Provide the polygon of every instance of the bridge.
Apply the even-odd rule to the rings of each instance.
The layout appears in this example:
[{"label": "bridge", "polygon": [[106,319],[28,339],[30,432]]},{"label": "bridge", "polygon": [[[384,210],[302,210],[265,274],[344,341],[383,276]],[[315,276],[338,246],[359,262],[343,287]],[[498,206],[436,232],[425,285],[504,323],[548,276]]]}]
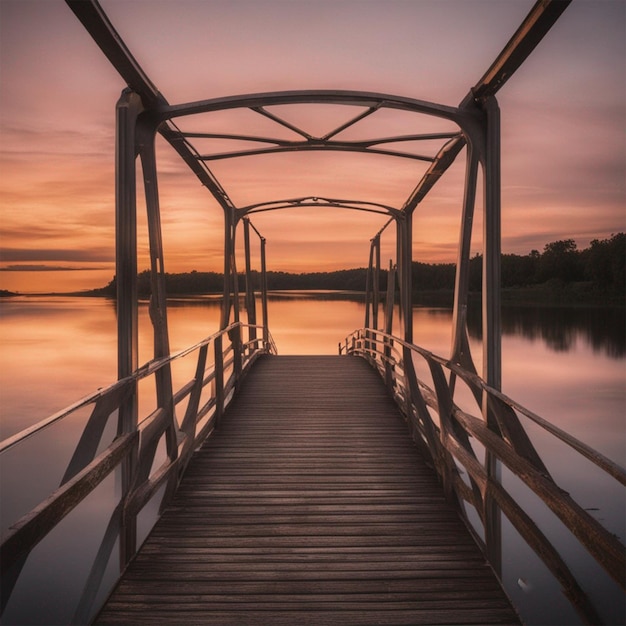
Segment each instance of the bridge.
[{"label": "bridge", "polygon": [[518,619],[486,561],[453,507],[446,500],[434,473],[416,453],[402,416],[375,370],[363,359],[340,356],[264,356],[254,365],[225,416],[223,425],[194,457],[175,496],[95,623],[146,624],[180,620],[184,623],[245,624],[458,623],[518,623]]},{"label": "bridge", "polygon": [[[568,445],[594,467],[626,486],[626,470],[501,393],[499,110],[495,94],[536,47],[569,3],[538,1],[497,59],[457,107],[386,94],[348,91],[294,91],[244,95],[171,105],[140,67],[96,0],[65,0],[127,84],[117,104],[116,225],[118,344],[118,380],[0,444],[0,456],[15,455],[59,424],[79,424],[75,446],[55,489],[8,527],[1,546],[2,606],[5,610],[26,569],[71,519],[78,519],[87,502],[98,501],[97,550],[77,596],[72,623],[164,623],[457,624],[520,623],[501,584],[503,517],[554,575],[583,623],[600,624],[603,618],[565,558],[501,478],[503,467],[541,501],[611,580],[624,588],[624,545],[556,482],[533,442],[527,423]],[[371,239],[363,327],[338,340],[338,356],[280,357],[269,330],[265,239],[251,220],[258,212],[314,207],[379,214],[382,228]],[[224,212],[224,283],[220,328],[180,353],[170,351],[155,139],[158,134],[172,146]],[[401,207],[366,200],[307,196],[237,207],[207,164],[222,159],[314,150],[352,152],[423,161],[428,167]],[[466,183],[461,216],[450,357],[437,356],[412,343],[412,214],[460,154],[466,158]],[[141,163],[147,211],[151,274],[150,318],[154,329],[154,357],[141,366],[137,358],[138,293],[137,158]],[[482,371],[480,376],[470,352],[466,323],[471,235],[480,170],[483,189]],[[247,110],[295,134],[295,138],[182,130],[174,120],[230,110]],[[446,123],[441,132],[355,140],[340,139],[341,132],[382,111],[427,116]],[[347,121],[320,137],[287,121],[273,107],[343,105],[351,114]],[[381,235],[395,230],[396,257],[386,272],[387,293],[381,293]],[[260,146],[204,154],[191,140],[218,139]],[[437,153],[427,155],[397,148],[406,142],[443,141]],[[255,235],[261,252],[260,289],[254,288],[251,247]],[[244,294],[237,268],[236,233],[243,229]],[[393,335],[395,300],[399,302],[401,336]]]}]

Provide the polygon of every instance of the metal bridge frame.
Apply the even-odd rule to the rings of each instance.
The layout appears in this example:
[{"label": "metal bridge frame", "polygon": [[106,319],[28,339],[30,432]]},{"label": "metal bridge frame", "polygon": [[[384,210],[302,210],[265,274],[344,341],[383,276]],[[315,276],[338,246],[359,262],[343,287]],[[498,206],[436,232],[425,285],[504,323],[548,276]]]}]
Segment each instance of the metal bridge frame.
[{"label": "metal bridge frame", "polygon": [[[456,108],[387,94],[345,91],[299,91],[266,93],[214,99],[171,106],[136,62],[96,0],[66,0],[68,4],[129,86],[117,104],[117,162],[116,173],[117,275],[119,311],[119,376],[126,376],[137,368],[137,321],[135,279],[137,270],[135,161],[138,155],[142,161],[147,204],[153,288],[152,320],[155,327],[155,356],[165,356],[168,352],[163,260],[154,138],[158,131],[176,150],[225,211],[225,275],[232,273],[235,230],[240,218],[252,213],[289,207],[326,206],[391,214],[397,225],[398,268],[405,341],[412,341],[411,307],[412,217],[414,210],[467,144],[467,168],[455,291],[452,359],[466,366],[473,366],[468,350],[465,323],[468,283],[468,264],[479,163],[484,175],[484,251],[483,290],[484,380],[497,388],[500,382],[499,258],[500,254],[500,119],[495,93],[516,70],[570,3],[566,1],[539,0],[491,67]],[[207,166],[206,161],[288,151],[311,150],[355,151],[431,161],[431,166],[400,209],[356,200],[299,198],[237,208]],[[243,107],[250,109],[299,134],[304,140],[293,141],[257,136],[180,132],[172,121],[179,116]],[[364,141],[336,141],[334,136],[384,107],[435,116],[455,122],[459,127],[459,133],[437,133],[381,138]],[[366,107],[366,111],[322,137],[315,137],[266,110],[268,106],[303,103],[340,104]],[[223,138],[270,143],[270,147],[202,156],[188,140],[192,138]],[[377,148],[388,143],[436,139],[449,140],[434,157]],[[225,310],[221,327],[228,325],[229,290],[225,282]]]},{"label": "metal bridge frame", "polygon": [[[170,105],[143,72],[95,0],[65,0],[128,84],[117,103],[116,176],[116,245],[118,328],[118,381],[82,399],[58,413],[0,443],[0,454],[15,449],[32,436],[89,408],[91,412],[58,488],[12,525],[0,545],[2,584],[0,611],[4,608],[32,549],[111,474],[121,466],[122,491],[109,520],[74,616],[74,623],[85,623],[91,614],[111,556],[119,542],[119,565],[121,571],[137,551],[139,513],[159,494],[161,508],[167,504],[195,450],[220,423],[221,417],[246,372],[259,355],[276,352],[268,327],[265,239],[249,219],[258,212],[315,206],[379,214],[385,223],[371,240],[366,290],[365,328],[353,332],[338,351],[365,357],[379,371],[406,418],[413,439],[440,476],[446,495],[459,506],[460,515],[472,526],[464,508],[467,502],[479,515],[484,535],[473,533],[498,573],[501,561],[500,519],[502,512],[561,584],[565,594],[586,623],[599,624],[599,615],[552,543],[499,481],[500,461],[558,517],[615,582],[624,586],[624,545],[554,482],[519,419],[529,419],[625,486],[626,470],[501,393],[500,299],[500,116],[495,94],[529,54],[568,5],[570,0],[540,0],[487,72],[456,108],[388,94],[348,91],[296,91],[253,94]],[[219,331],[178,353],[170,354],[164,262],[155,144],[157,132],[164,137],[189,166],[224,211],[224,276],[223,305]],[[431,164],[402,206],[395,207],[365,200],[314,196],[282,199],[236,207],[206,163],[272,153],[316,150],[353,152],[425,161]],[[441,358],[413,344],[412,311],[412,213],[465,147],[466,165],[454,298],[453,327],[450,358]],[[137,220],[137,158],[140,162],[147,210],[152,292],[149,310],[154,333],[154,358],[138,366]],[[479,171],[483,182],[483,275],[482,279],[483,369],[479,377],[470,353],[467,329],[470,247]],[[296,133],[296,139],[250,135],[183,132],[173,122],[179,116],[244,108]],[[341,132],[384,109],[432,116],[457,125],[458,131],[346,141],[338,138]],[[271,106],[294,104],[344,105],[362,108],[359,114],[323,136],[314,136],[276,115]],[[379,321],[381,236],[391,225],[395,226],[396,258],[389,263],[384,319]],[[189,140],[204,138],[260,143],[264,147],[202,155]],[[241,322],[235,242],[240,222],[243,229],[245,264],[245,305],[248,323]],[[257,321],[250,248],[253,233],[260,242],[262,325]],[[138,384],[150,378],[155,382],[157,408],[138,420]],[[445,142],[434,156],[406,152],[388,145],[434,139]],[[465,413],[455,402],[455,388],[464,385],[476,401],[481,418]],[[183,360],[194,365],[194,375],[174,391],[172,373]],[[391,329],[397,280],[402,338],[394,337]],[[416,377],[414,361],[427,363],[431,384]],[[485,451],[483,461],[479,460],[469,439],[480,443]]]},{"label": "metal bridge frame", "polygon": [[[470,247],[479,166],[483,177],[483,265],[482,288],[483,358],[482,378],[493,389],[501,388],[500,258],[501,254],[500,191],[500,116],[495,94],[522,63],[569,4],[569,0],[539,0],[493,64],[456,108],[394,95],[356,91],[290,91],[223,97],[171,106],[140,67],[96,0],[65,0],[128,85],[117,104],[116,185],[116,262],[118,321],[118,375],[121,380],[133,374],[138,368],[137,226],[136,205],[137,184],[135,167],[137,156],[141,160],[147,206],[152,285],[150,315],[154,330],[154,358],[169,356],[165,278],[155,148],[155,134],[160,133],[180,155],[224,211],[224,287],[221,329],[239,321],[238,282],[235,255],[235,241],[238,223],[244,222],[247,287],[246,302],[249,324],[256,320],[250,276],[250,214],[286,208],[320,206],[367,211],[388,215],[396,227],[396,268],[400,295],[400,313],[404,341],[412,344],[412,220],[415,209],[466,146],[466,174],[455,282],[451,360],[471,372],[476,371],[469,349],[466,320],[469,280]],[[310,197],[289,199],[237,208],[207,165],[209,161],[289,151],[299,152],[312,150],[347,151],[429,161],[430,166],[402,206],[397,208],[364,201]],[[294,132],[302,139],[288,140],[270,137],[181,132],[173,121],[181,116],[245,107]],[[377,138],[365,141],[343,141],[336,138],[339,133],[384,108],[429,115],[456,123],[459,132]],[[322,137],[315,137],[274,114],[267,106],[302,104],[338,104],[364,107],[365,111]],[[380,231],[372,238],[365,326],[378,324],[378,276],[380,268]],[[190,140],[196,138],[230,139],[262,143],[264,147],[209,155],[199,153]],[[385,148],[387,144],[434,139],[447,141],[434,157]],[[120,412],[119,433],[135,432],[137,424],[137,399],[133,394]],[[172,385],[169,367],[161,369],[157,383],[159,407],[172,409]],[[174,429],[166,429],[168,454],[174,454],[176,446]],[[494,511],[487,533],[499,536],[499,515]],[[482,410],[488,425],[496,430],[486,399]],[[266,287],[263,291],[264,324],[267,328]],[[494,458],[488,464],[494,477],[499,472]],[[410,351],[405,349],[405,365],[412,367]],[[499,554],[490,555],[493,564],[499,564]],[[129,556],[134,550],[132,543],[123,551]],[[262,248],[265,265],[265,241],[260,235]],[[487,545],[500,546],[500,541],[487,541]],[[132,467],[125,473],[131,482]]]}]

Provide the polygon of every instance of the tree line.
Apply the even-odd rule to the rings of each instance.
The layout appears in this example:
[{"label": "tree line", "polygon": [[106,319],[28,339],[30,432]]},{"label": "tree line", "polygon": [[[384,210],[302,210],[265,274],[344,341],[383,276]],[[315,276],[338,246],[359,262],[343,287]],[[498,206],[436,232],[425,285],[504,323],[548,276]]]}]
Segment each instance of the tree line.
[{"label": "tree line", "polygon": [[[530,288],[540,286],[556,289],[569,285],[582,285],[586,294],[591,297],[623,301],[626,289],[626,233],[618,233],[605,240],[593,240],[588,248],[579,251],[573,239],[558,240],[545,245],[543,252],[533,250],[527,255],[503,254],[501,266],[501,284],[504,289]],[[367,270],[360,268],[327,272],[304,273],[300,274],[272,271],[267,272],[268,290],[338,290],[365,291]],[[166,289],[168,294],[196,294],[221,293],[223,289],[223,277],[221,273],[192,271],[184,273],[166,274]],[[413,288],[416,293],[427,291],[452,291],[454,287],[456,265],[452,263],[434,264],[413,262]],[[470,260],[469,271],[469,291],[480,292],[482,276],[482,255],[477,255]],[[140,296],[147,297],[150,293],[150,272],[146,270],[138,274],[138,289]],[[106,287],[92,291],[96,295],[115,296],[116,282],[115,277]],[[260,273],[252,271],[253,287],[260,290]],[[381,270],[381,290],[386,289],[387,271]],[[239,288],[242,292],[245,287],[245,274],[239,274]]]},{"label": "tree line", "polygon": [[[626,288],[626,233],[618,233],[605,240],[593,240],[588,248],[579,251],[573,239],[558,240],[545,245],[542,253],[534,249],[528,255],[503,254],[501,258],[501,284],[502,288],[530,287],[549,283],[553,285],[579,283],[586,283],[588,287],[600,293],[613,293],[617,295],[624,295]],[[421,287],[434,289],[439,285],[454,288],[455,264],[430,265],[418,263],[414,265],[414,276]],[[477,255],[470,260],[469,281],[470,291],[477,291],[481,289],[482,273],[482,255]]]}]

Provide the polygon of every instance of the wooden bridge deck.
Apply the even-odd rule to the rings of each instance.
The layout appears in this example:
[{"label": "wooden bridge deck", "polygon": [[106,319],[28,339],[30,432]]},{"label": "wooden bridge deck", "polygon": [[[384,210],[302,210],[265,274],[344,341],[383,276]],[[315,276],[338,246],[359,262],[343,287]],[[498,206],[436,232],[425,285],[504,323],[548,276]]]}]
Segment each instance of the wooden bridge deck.
[{"label": "wooden bridge deck", "polygon": [[212,436],[193,459],[175,497],[99,615],[97,624],[173,624],[266,625],[298,624],[498,624],[519,623],[519,619],[461,520],[445,500],[434,473],[420,460],[400,414],[377,374],[361,358],[343,356],[313,357],[273,356],[260,358],[246,378],[241,392],[227,411],[220,431]]}]

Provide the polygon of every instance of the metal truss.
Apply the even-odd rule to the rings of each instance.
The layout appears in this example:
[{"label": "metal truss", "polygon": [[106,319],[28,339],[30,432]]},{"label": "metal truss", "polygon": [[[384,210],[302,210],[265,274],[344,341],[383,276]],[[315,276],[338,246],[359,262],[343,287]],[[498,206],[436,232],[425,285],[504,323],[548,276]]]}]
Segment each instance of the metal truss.
[{"label": "metal truss", "polygon": [[[396,224],[397,266],[391,268],[399,281],[400,311],[405,342],[412,343],[412,217],[417,207],[465,148],[466,172],[458,252],[454,303],[453,334],[450,360],[471,372],[476,370],[469,349],[466,320],[471,236],[478,174],[482,172],[483,190],[483,279],[482,283],[483,355],[483,380],[493,388],[500,389],[501,365],[499,284],[500,280],[500,116],[495,94],[516,71],[569,4],[570,0],[539,0],[497,58],[456,107],[394,95],[363,91],[319,90],[286,91],[232,96],[171,105],[142,70],[96,0],[65,0],[127,84],[117,106],[116,229],[118,304],[118,377],[130,376],[137,368],[137,323],[136,158],[141,159],[147,204],[152,276],[151,316],[155,337],[155,358],[166,357],[169,352],[160,214],[154,138],[158,132],[179,154],[224,211],[224,305],[220,327],[228,327],[232,312],[239,321],[235,253],[236,225],[243,220],[246,239],[246,269],[249,276],[249,215],[259,212],[300,207],[329,207],[378,213]],[[401,207],[392,207],[365,199],[336,199],[310,195],[237,207],[207,163],[228,159],[248,159],[262,155],[309,151],[343,152],[422,161],[430,165]],[[249,110],[293,134],[291,139],[263,134],[182,131],[174,121],[192,115],[237,109]],[[441,132],[350,140],[342,139],[340,134],[384,110],[402,111],[443,120],[448,127]],[[293,124],[271,108],[298,104],[345,105],[362,109],[346,122],[319,137]],[[366,320],[377,324],[377,277],[380,266],[380,230],[372,240],[368,281],[374,290],[367,306]],[[193,141],[214,140],[253,143],[253,147],[215,152],[200,151]],[[443,141],[435,154],[418,154],[404,148],[409,142]],[[124,432],[132,432],[136,411],[133,398],[120,413]],[[160,394],[165,400],[172,389],[169,371],[164,367],[159,384]],[[411,367],[411,355],[407,349],[404,365]],[[489,410],[485,406],[485,418],[491,428]],[[498,533],[498,528],[488,528],[487,533]],[[498,555],[492,555],[492,563],[498,563]],[[457,129],[449,132],[450,121]]]},{"label": "metal truss", "polygon": [[[224,210],[226,227],[227,249],[234,249],[235,226],[241,217],[252,213],[293,207],[322,206],[380,212],[394,217],[398,225],[398,264],[405,340],[412,341],[411,314],[411,217],[416,208],[465,147],[467,151],[467,172],[460,240],[455,305],[455,333],[452,358],[469,365],[464,319],[467,291],[467,271],[478,166],[482,167],[485,186],[483,309],[485,324],[485,377],[488,383],[499,387],[499,306],[498,295],[500,244],[500,146],[499,113],[495,95],[539,42],[570,2],[557,0],[539,0],[492,65],[457,107],[372,92],[329,90],[276,92],[217,98],[196,102],[171,105],[138,64],[96,0],[65,0],[128,85],[118,105],[117,213],[118,217],[118,281],[121,291],[119,300],[129,309],[121,318],[123,353],[120,375],[127,375],[136,364],[135,312],[130,302],[136,299],[132,285],[136,268],[135,182],[134,159],[140,154],[145,170],[154,170],[151,175],[145,174],[151,230],[150,246],[157,292],[163,264],[153,136],[158,132],[170,143]],[[310,197],[273,201],[238,208],[206,163],[214,161],[288,152],[312,151],[356,152],[429,162],[430,166],[401,207],[392,207],[361,200],[339,200]],[[458,125],[458,131],[371,138],[349,142],[338,137],[342,132],[384,109],[401,110],[451,121]],[[239,108],[248,109],[291,131],[296,138],[290,139],[252,134],[227,134],[180,131],[174,119],[191,115]],[[268,108],[293,104],[350,105],[364,108],[359,114],[319,137],[294,125]],[[199,151],[191,142],[195,139],[216,139],[259,143],[259,147],[207,154]],[[419,154],[390,147],[423,140],[444,140],[444,144],[435,155]],[[156,326],[166,327],[165,316],[162,312],[162,322]],[[159,344],[165,350],[167,342],[164,338]]]},{"label": "metal truss", "polygon": [[[118,105],[117,215],[118,219],[117,270],[120,307],[120,376],[128,375],[136,365],[136,319],[134,281],[136,271],[135,160],[138,154],[142,159],[148,202],[151,253],[156,293],[164,292],[159,277],[163,270],[154,139],[156,132],[169,142],[225,211],[225,260],[232,256],[237,221],[251,213],[297,207],[330,207],[367,211],[391,216],[397,224],[397,263],[405,341],[412,341],[411,314],[412,214],[461,152],[466,147],[466,183],[463,203],[454,312],[454,335],[451,358],[471,368],[465,325],[471,231],[479,166],[484,179],[484,250],[483,305],[485,381],[498,388],[500,383],[499,265],[500,261],[500,147],[499,109],[494,95],[522,63],[569,4],[569,0],[539,0],[498,57],[458,106],[443,105],[395,95],[358,91],[308,90],[239,95],[171,105],[143,71],[96,0],[65,0],[128,85]],[[392,207],[362,199],[340,200],[310,196],[237,207],[209,167],[208,162],[287,152],[314,151],[352,152],[428,162],[429,167],[401,207]],[[403,111],[453,122],[459,130],[372,138],[355,141],[341,139],[340,133],[385,109]],[[174,120],[187,116],[235,109],[248,109],[294,134],[292,139],[248,133],[235,134],[180,131]],[[363,109],[331,132],[317,136],[277,115],[270,107],[301,104],[348,105]],[[251,142],[259,147],[209,153],[197,149],[192,141],[205,139]],[[436,154],[418,154],[397,147],[424,140],[445,142]],[[167,350],[164,302],[155,305],[160,351]],[[233,272],[234,262],[225,261],[225,274]],[[229,313],[224,313],[223,326],[228,325]]]}]

